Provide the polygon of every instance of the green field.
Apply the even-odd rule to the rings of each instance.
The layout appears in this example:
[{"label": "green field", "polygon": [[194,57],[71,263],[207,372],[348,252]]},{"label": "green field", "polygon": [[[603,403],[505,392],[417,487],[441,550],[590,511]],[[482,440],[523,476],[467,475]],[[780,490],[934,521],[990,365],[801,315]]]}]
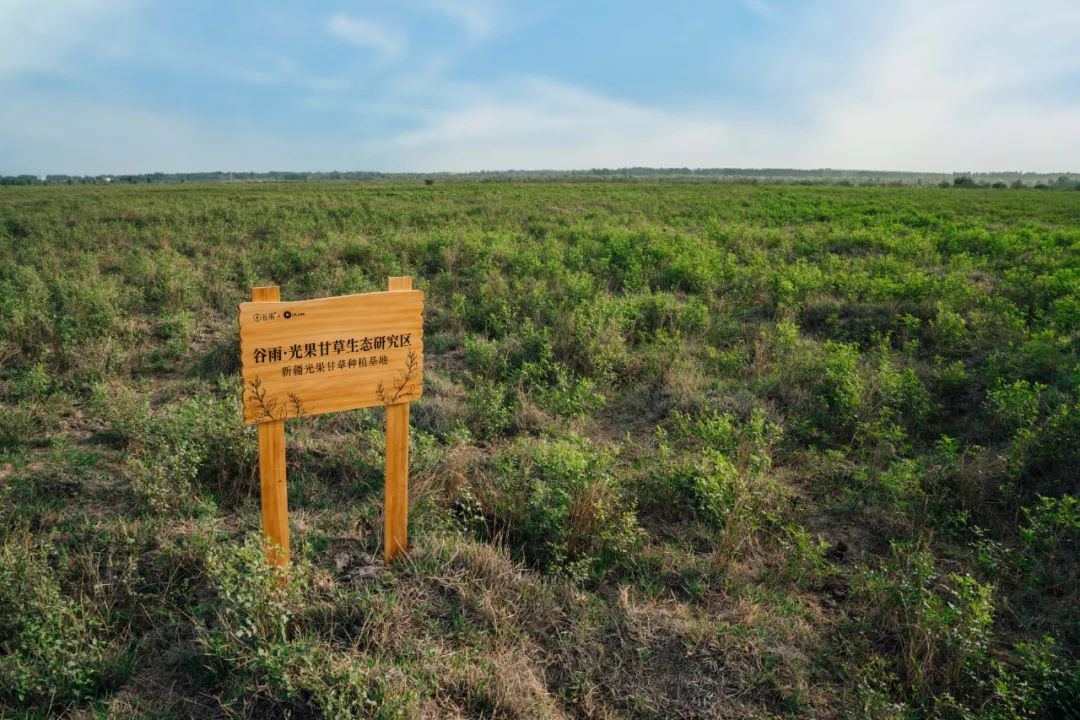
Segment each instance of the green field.
[{"label": "green field", "polygon": [[[201,186],[0,188],[0,716],[146,717],[825,718],[1079,718],[1080,697],[1080,192],[665,184],[298,183]],[[255,433],[242,423],[236,309],[255,285],[278,284],[285,300],[378,290],[403,273],[427,294],[424,397],[413,406],[411,550],[406,561],[381,567],[383,414],[378,408],[288,422],[289,498],[295,560],[290,584],[279,586],[261,556]]]}]

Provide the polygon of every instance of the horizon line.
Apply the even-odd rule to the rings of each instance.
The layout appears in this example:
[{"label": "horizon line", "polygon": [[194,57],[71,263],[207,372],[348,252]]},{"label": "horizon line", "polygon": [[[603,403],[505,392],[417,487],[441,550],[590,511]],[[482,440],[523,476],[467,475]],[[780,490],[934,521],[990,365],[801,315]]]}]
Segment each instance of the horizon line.
[{"label": "horizon line", "polygon": [[364,174],[388,176],[458,176],[508,174],[538,174],[561,175],[616,173],[628,174],[641,173],[706,174],[736,176],[742,175],[788,173],[826,173],[868,175],[879,174],[935,176],[971,176],[986,175],[1009,176],[1069,176],[1080,175],[1080,171],[1068,170],[1042,171],[1011,169],[981,170],[953,170],[949,171],[816,167],[698,167],[676,166],[621,166],[565,169],[543,168],[520,168],[482,169],[463,171],[439,170],[418,170],[408,171],[361,169],[342,170],[308,169],[299,170],[283,169],[260,170],[240,169],[129,172],[125,171],[90,173],[68,172],[44,172],[0,173],[0,177],[15,178],[81,177],[86,178],[203,175],[268,175],[279,174],[302,175]]}]

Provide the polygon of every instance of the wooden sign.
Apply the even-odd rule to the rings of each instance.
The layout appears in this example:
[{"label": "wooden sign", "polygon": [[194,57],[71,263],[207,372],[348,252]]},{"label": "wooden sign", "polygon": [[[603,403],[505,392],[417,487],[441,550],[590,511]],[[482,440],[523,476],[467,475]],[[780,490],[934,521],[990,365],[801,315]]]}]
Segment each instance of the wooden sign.
[{"label": "wooden sign", "polygon": [[259,425],[260,469],[264,534],[269,538],[268,557],[273,564],[287,565],[289,555],[283,421],[297,417],[380,405],[386,407],[386,494],[384,506],[384,558],[388,563],[407,546],[409,403],[422,394],[423,342],[423,293],[412,290],[410,277],[391,277],[388,291],[281,303],[278,287],[254,288],[251,302],[239,306],[245,422]]},{"label": "wooden sign", "polygon": [[403,403],[418,399],[422,391],[422,328],[423,292],[410,290],[361,294],[292,302],[253,302],[240,304],[240,338],[244,387],[244,418],[250,424],[359,408]]}]

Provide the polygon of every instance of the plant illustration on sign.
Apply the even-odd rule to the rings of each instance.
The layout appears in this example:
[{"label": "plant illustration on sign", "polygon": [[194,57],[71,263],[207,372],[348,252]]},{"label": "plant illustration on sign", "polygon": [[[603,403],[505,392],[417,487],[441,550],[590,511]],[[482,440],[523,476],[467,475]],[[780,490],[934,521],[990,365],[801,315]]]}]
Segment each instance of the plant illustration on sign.
[{"label": "plant illustration on sign", "polygon": [[407,355],[405,371],[399,374],[399,380],[395,382],[393,395],[388,394],[381,382],[376,386],[376,395],[384,405],[390,405],[395,404],[405,391],[406,387],[416,378],[419,372],[419,359],[415,351],[410,351]]},{"label": "plant illustration on sign", "polygon": [[255,409],[258,423],[276,420],[284,420],[290,417],[299,417],[305,414],[303,403],[299,396],[294,393],[288,393],[288,403],[282,403],[279,408],[279,402],[277,398],[266,399],[266,389],[257,375],[249,384],[248,403]]}]

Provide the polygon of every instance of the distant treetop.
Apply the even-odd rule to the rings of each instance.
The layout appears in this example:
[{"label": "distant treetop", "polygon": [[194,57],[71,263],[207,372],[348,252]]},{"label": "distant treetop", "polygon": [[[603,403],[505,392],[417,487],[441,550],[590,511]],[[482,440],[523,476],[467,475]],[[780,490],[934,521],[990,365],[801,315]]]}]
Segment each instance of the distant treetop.
[{"label": "distant treetop", "polygon": [[103,175],[0,175],[0,185],[58,185],[91,184],[97,185],[341,181],[414,181],[432,185],[436,180],[448,182],[535,182],[598,181],[631,182],[641,180],[664,180],[690,182],[759,183],[850,185],[900,185],[966,188],[993,187],[1041,187],[1059,189],[1080,189],[1080,173],[1026,173],[1022,172],[936,173],[860,170],[769,168],[664,168],[631,167],[627,168],[596,168],[584,170],[526,170],[482,171],[463,173],[397,173],[366,171],[297,172],[293,171],[245,172],[156,173]]}]

